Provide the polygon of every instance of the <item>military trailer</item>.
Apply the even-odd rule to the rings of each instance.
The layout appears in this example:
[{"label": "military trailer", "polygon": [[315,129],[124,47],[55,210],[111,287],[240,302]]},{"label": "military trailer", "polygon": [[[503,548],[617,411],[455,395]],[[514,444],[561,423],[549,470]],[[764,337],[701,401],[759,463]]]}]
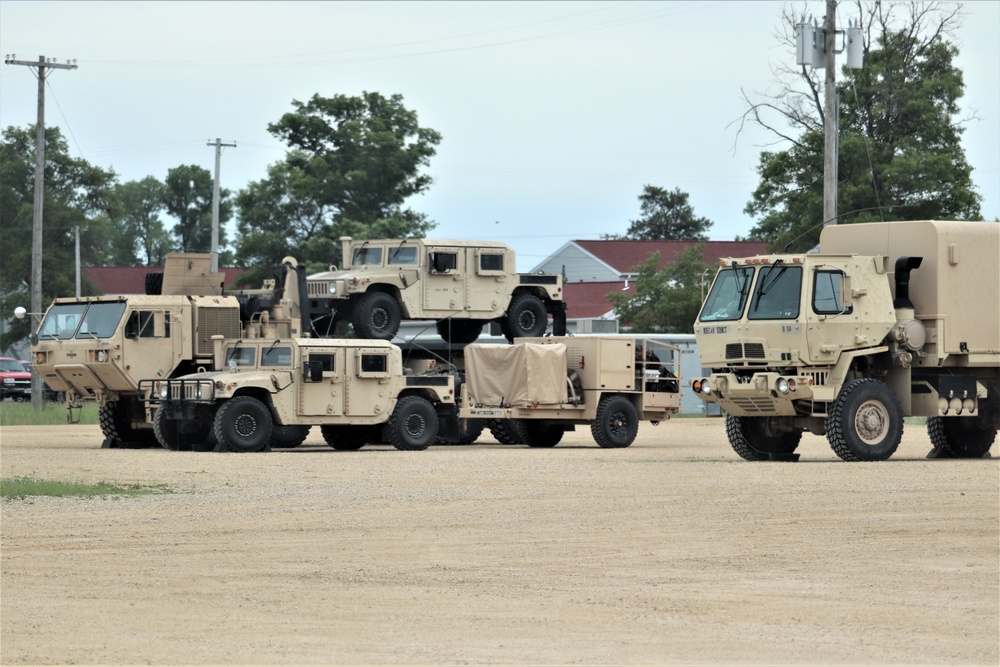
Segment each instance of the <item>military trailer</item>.
[{"label": "military trailer", "polygon": [[[292,257],[284,259],[282,285],[269,279],[261,289],[224,293],[223,274],[210,271],[211,255],[174,253],[167,256],[164,272],[147,274],[146,290],[152,294],[55,298],[32,337],[32,365],[52,391],[65,393],[68,421],[75,421],[74,412],[86,401],[97,402],[105,447],[156,445],[156,440],[139,395],[138,382],[149,377],[168,378],[214,367],[212,336],[218,335],[233,339],[266,335],[298,336],[309,323],[299,310],[299,293],[304,290],[305,275]],[[251,312],[247,305],[259,300],[267,303],[268,310]]]},{"label": "military trailer", "polygon": [[437,332],[446,340],[456,343],[468,343],[477,339],[486,323],[497,322],[506,338],[540,336],[546,332],[551,314],[554,335],[565,335],[566,319],[562,277],[558,275],[515,273],[515,251],[504,243],[489,241],[452,241],[417,239],[357,240],[342,236],[344,266],[308,276],[309,309],[317,313],[325,308],[329,313],[315,323],[320,336],[332,335],[338,321],[350,322],[357,338],[393,340],[403,319],[436,319]]},{"label": "military trailer", "polygon": [[605,336],[574,336],[520,339],[510,346],[474,344],[465,347],[465,383],[462,391],[460,417],[471,419],[486,419],[493,436],[503,444],[523,443],[533,447],[552,447],[559,443],[566,431],[574,431],[577,425],[589,425],[595,442],[602,448],[626,448],[635,440],[640,420],[656,423],[679,411],[679,348],[649,339]]},{"label": "military trailer", "polygon": [[367,443],[389,442],[399,450],[423,450],[443,435],[441,421],[455,425],[455,379],[450,373],[408,373],[403,367],[401,349],[387,341],[298,338],[230,340],[215,336],[215,369],[168,379],[149,379],[139,382],[158,442],[170,450],[212,449],[216,451],[249,452],[265,451],[271,445],[273,428],[281,428],[304,435],[312,425],[320,426],[325,441],[336,450],[357,450]]},{"label": "military trailer", "polygon": [[712,368],[711,376],[693,379],[692,388],[704,401],[717,403],[727,412],[726,429],[731,446],[744,460],[794,458],[803,430],[826,436],[834,452],[847,462],[889,459],[900,443],[904,416],[926,416],[932,456],[981,457],[988,453],[1000,424],[1000,223],[916,221],[827,226],[821,234],[820,254],[769,255],[723,260],[694,327],[703,366]]}]

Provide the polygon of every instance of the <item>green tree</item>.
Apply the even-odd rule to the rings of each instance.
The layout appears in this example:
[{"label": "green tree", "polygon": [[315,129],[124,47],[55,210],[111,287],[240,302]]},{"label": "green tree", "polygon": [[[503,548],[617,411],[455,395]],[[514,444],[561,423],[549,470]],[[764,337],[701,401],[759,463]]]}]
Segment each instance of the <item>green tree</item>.
[{"label": "green tree", "polygon": [[152,175],[138,181],[131,181],[115,185],[116,200],[110,245],[112,253],[109,263],[121,266],[132,266],[144,264],[148,266],[159,266],[163,264],[171,243],[169,233],[164,226],[159,214],[165,210],[166,186]]},{"label": "green tree", "polygon": [[691,240],[704,241],[708,240],[707,232],[713,223],[707,218],[696,216],[688,200],[690,195],[677,188],[671,191],[655,186],[646,184],[639,196],[641,217],[630,222],[630,227],[624,236],[607,235],[603,238],[646,240]]},{"label": "green tree", "polygon": [[662,257],[658,252],[652,253],[648,259],[637,267],[638,272],[632,293],[619,291],[608,294],[619,320],[635,333],[693,333],[693,325],[701,306],[703,272],[710,267],[702,262],[704,244],[696,244],[675,255],[674,261],[659,269]]},{"label": "green tree", "polygon": [[[105,263],[107,256],[106,218],[112,204],[115,173],[69,155],[67,143],[58,128],[47,128],[45,133],[46,149],[45,181],[43,213],[42,268],[43,305],[53,298],[75,295],[75,229],[81,229],[81,261],[84,266]],[[4,238],[3,258],[0,262],[0,312],[10,314],[18,305],[30,309],[31,254],[34,206],[35,126],[21,128],[10,126],[3,131],[0,147],[0,229]],[[30,334],[30,321],[12,320],[10,328],[0,339],[0,348],[4,348]],[[81,287],[84,294],[95,294],[95,288],[85,279]]]},{"label": "green tree", "polygon": [[441,134],[419,126],[416,113],[404,107],[400,94],[388,98],[367,91],[358,97],[339,95],[327,99],[316,94],[306,103],[293,101],[294,110],[267,127],[273,135],[283,140],[290,149],[284,160],[269,167],[266,179],[249,184],[235,199],[239,212],[237,262],[243,266],[267,266],[277,263],[283,255],[293,254],[313,269],[340,262],[339,236],[348,235],[356,238],[397,237],[421,237],[435,225],[423,214],[404,207],[407,198],[426,191],[432,179],[421,171],[435,153]]},{"label": "green tree", "polygon": [[[164,203],[167,212],[177,220],[173,228],[173,234],[176,240],[175,249],[185,252],[210,252],[211,246],[212,208],[214,180],[209,171],[196,165],[181,165],[169,170],[165,181],[166,191]],[[218,240],[220,249],[226,244],[226,231],[224,225],[231,217],[232,209],[229,190],[220,189],[219,235]]]},{"label": "green tree", "polygon": [[[952,64],[959,51],[945,39],[958,20],[958,10],[949,6],[946,12],[938,3],[856,4],[865,26],[865,67],[859,71],[842,69],[838,88],[840,103],[838,170],[838,223],[920,219],[979,219],[981,195],[976,193],[960,139],[963,131],[958,104],[964,88],[962,72]],[[797,87],[790,84],[764,102],[749,102],[743,120],[760,124],[789,145],[787,149],[761,152],[758,168],[760,182],[744,211],[758,219],[748,238],[771,243],[772,247],[805,250],[817,244],[822,221],[824,136],[821,84],[815,71],[802,67]],[[794,20],[786,13],[786,24]]]}]

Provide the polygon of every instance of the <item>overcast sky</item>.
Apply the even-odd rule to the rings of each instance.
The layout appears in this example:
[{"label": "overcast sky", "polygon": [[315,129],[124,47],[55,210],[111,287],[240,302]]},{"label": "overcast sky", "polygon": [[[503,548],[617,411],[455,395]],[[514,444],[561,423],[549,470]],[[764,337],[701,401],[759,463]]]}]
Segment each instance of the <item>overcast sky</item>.
[{"label": "overcast sky", "polygon": [[[375,91],[387,96],[398,93],[422,124],[444,135],[428,171],[435,181],[427,193],[408,203],[437,222],[432,238],[504,239],[518,250],[520,271],[529,269],[570,240],[624,232],[639,212],[637,198],[645,183],[688,192],[696,213],[715,221],[710,238],[723,241],[748,232],[754,221],[741,212],[757,184],[758,154],[770,137],[756,130],[737,138],[732,122],[744,112],[740,91],[767,91],[773,66],[795,59],[775,38],[784,2],[336,2],[158,2],[0,2],[0,52],[21,60],[76,59],[79,69],[54,71],[48,80],[46,124],[61,127],[73,154],[118,173],[122,181],[165,177],[168,169],[186,163],[214,170],[214,138],[239,145],[223,153],[221,183],[233,192],[265,176],[267,165],[282,159],[286,148],[265,129],[291,108],[291,100]],[[1000,2],[973,1],[964,4],[968,16],[956,36],[967,88],[960,107],[980,119],[969,122],[963,140],[987,220],[1000,216]],[[37,83],[30,68],[0,65],[0,127],[35,123]],[[820,16],[826,3],[815,1],[787,5]],[[838,22],[845,27],[854,6],[842,3]]]}]

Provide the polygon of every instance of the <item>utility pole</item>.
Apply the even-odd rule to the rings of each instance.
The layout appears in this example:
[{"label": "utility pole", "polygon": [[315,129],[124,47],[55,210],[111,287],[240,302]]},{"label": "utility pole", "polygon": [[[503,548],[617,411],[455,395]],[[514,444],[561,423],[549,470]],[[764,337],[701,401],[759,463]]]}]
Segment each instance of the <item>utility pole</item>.
[{"label": "utility pole", "polygon": [[836,97],[836,68],[835,59],[836,37],[836,0],[826,0],[826,14],[824,27],[825,49],[824,59],[825,65],[824,144],[824,195],[823,218],[824,224],[837,224],[838,156],[838,107]]},{"label": "utility pole", "polygon": [[206,145],[210,146],[214,145],[216,149],[212,209],[211,258],[211,272],[218,272],[218,252],[220,205],[220,183],[221,151],[222,147],[236,147],[236,143],[229,144],[221,142],[221,139],[216,138],[214,142],[210,142]]},{"label": "utility pole", "polygon": [[[17,60],[15,55],[8,55],[5,59],[5,65],[20,65],[37,68],[35,72],[38,80],[38,92],[36,134],[36,163],[34,187],[34,198],[32,250],[31,289],[31,312],[37,315],[42,312],[42,232],[44,189],[45,143],[45,129],[44,118],[46,69],[77,69],[76,61],[68,61],[62,64],[40,55],[37,62]],[[42,379],[34,372],[32,376],[31,399],[33,410],[40,411],[43,405],[42,388]],[[34,329],[34,319],[31,327]]]},{"label": "utility pole", "polygon": [[[846,31],[836,29],[836,18],[837,0],[826,0],[826,14],[822,28],[804,17],[796,26],[796,65],[810,65],[815,69],[825,69],[824,115],[824,174],[823,225],[837,224],[838,155],[839,149],[839,108],[836,87],[836,55],[847,50],[847,68],[852,69],[861,69],[863,65],[863,31],[859,22],[851,25]],[[844,45],[838,52],[836,41],[838,33],[844,37]]]}]

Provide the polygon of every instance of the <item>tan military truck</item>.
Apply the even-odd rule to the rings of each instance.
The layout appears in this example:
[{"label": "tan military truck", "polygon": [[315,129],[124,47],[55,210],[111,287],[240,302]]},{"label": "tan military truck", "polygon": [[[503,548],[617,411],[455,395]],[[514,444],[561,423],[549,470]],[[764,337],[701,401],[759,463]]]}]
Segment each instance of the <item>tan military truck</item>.
[{"label": "tan military truck", "polygon": [[553,334],[565,335],[566,319],[562,277],[558,275],[515,273],[515,251],[504,243],[489,241],[453,241],[420,239],[358,240],[342,237],[344,265],[341,269],[331,266],[329,271],[310,275],[307,282],[313,312],[325,307],[329,314],[316,324],[321,336],[331,334],[339,321],[350,322],[358,339],[391,339],[397,334],[402,319],[436,319],[438,333],[446,340],[456,343],[474,342],[487,322],[498,322],[506,338],[540,336],[547,331],[549,314],[553,317]]},{"label": "tan military truck", "polygon": [[887,460],[895,451],[901,439],[904,416],[925,416],[934,456],[979,457],[987,454],[1000,426],[1000,290],[1000,223],[914,221],[828,226],[821,233],[820,254],[769,255],[723,260],[694,327],[702,365],[713,369],[710,376],[693,379],[692,388],[704,401],[718,403],[726,412],[727,435],[734,450],[745,459],[794,458],[803,430],[826,436],[836,455],[847,461]]},{"label": "tan military truck", "polygon": [[410,374],[403,369],[401,348],[382,340],[290,338],[235,340],[215,336],[215,369],[167,379],[148,379],[140,382],[157,438],[163,447],[174,450],[207,449],[210,444],[215,451],[254,452],[268,449],[274,428],[301,429],[319,424],[325,441],[336,450],[357,450],[367,443],[389,442],[399,450],[424,450],[441,436],[441,420],[455,424],[455,378],[447,373]]},{"label": "tan military truck", "polygon": [[577,425],[589,425],[595,442],[602,448],[626,448],[635,440],[640,420],[656,423],[679,411],[679,348],[647,338],[600,336],[521,338],[512,345],[471,344],[465,347],[465,384],[462,392],[460,418],[487,419],[492,435],[503,444],[524,443],[531,447],[552,447],[559,443],[566,431],[574,431]]},{"label": "tan military truck", "polygon": [[[148,421],[137,387],[141,378],[183,376],[200,368],[214,368],[212,337],[218,335],[235,339],[241,336],[298,335],[310,324],[299,310],[299,292],[304,292],[305,276],[292,257],[284,260],[281,284],[269,279],[261,289],[224,293],[223,274],[210,272],[210,254],[168,254],[163,272],[147,274],[146,290],[153,294],[58,298],[49,307],[31,341],[32,365],[51,390],[65,393],[68,421],[75,421],[74,412],[86,401],[97,402],[105,447],[156,445],[152,425]],[[254,301],[268,305],[264,311],[251,310]]]}]

